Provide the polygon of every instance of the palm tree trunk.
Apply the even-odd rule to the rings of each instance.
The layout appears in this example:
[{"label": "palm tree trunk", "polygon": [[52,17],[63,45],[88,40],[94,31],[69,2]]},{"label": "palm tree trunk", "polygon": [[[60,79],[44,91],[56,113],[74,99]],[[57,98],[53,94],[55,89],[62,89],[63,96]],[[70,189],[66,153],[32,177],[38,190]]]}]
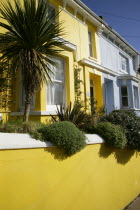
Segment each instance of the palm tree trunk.
[{"label": "palm tree trunk", "polygon": [[24,114],[23,121],[28,122],[30,110],[31,98],[31,96],[30,92],[26,92],[26,94],[25,99],[26,97],[25,102],[25,107]]}]

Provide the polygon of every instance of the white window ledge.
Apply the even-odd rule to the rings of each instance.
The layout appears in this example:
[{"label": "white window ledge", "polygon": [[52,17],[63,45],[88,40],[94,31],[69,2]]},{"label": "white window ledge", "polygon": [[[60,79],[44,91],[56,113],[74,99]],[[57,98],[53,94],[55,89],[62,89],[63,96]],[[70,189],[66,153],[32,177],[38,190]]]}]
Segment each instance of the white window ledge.
[{"label": "white window ledge", "polygon": [[88,58],[98,63],[98,60],[93,57],[89,56],[91,57]]},{"label": "white window ledge", "polygon": [[[43,116],[56,115],[57,115],[56,111],[31,111],[30,114],[30,116],[41,116],[39,115]],[[10,116],[23,116],[24,114],[24,112],[12,112],[11,111]]]},{"label": "white window ledge", "polygon": [[121,74],[123,75],[119,75],[118,78],[118,79],[127,80],[132,80],[138,83],[139,81],[139,79],[134,76],[133,76],[129,74]]},{"label": "white window ledge", "polygon": [[95,62],[95,60],[83,58],[82,63],[85,65],[98,69],[98,70],[111,75],[113,76],[117,76],[118,74],[115,72],[109,69],[98,63],[97,64],[97,59]]},{"label": "white window ledge", "polygon": [[[1,150],[12,149],[17,149],[40,148],[53,147],[53,144],[49,142],[42,142],[38,140],[31,138],[29,134],[25,134],[9,133],[0,133],[0,148]],[[95,134],[86,134],[86,141],[87,145],[96,144],[104,143],[103,139],[99,136]]]},{"label": "white window ledge", "polygon": [[128,72],[126,71],[121,69],[118,71],[122,74],[126,74],[127,76]]}]

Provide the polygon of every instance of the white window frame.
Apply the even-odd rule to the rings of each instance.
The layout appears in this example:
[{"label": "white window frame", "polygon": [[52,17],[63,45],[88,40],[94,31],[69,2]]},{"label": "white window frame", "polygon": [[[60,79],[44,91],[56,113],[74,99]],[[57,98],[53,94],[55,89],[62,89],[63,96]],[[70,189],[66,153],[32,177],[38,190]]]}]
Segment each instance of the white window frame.
[{"label": "white window frame", "polygon": [[[128,89],[127,85],[122,85],[121,88],[121,98],[122,108],[128,108],[129,106],[129,102],[128,93]],[[127,95],[125,96],[122,95],[122,87],[126,87],[127,89]],[[127,100],[128,106],[123,106],[123,98],[127,98]]]},{"label": "white window frame", "polygon": [[[94,56],[93,42],[93,34],[89,29],[88,32],[88,38],[89,52],[89,57],[93,58]],[[89,37],[90,37],[90,38],[89,39]]]},{"label": "white window frame", "polygon": [[[62,61],[63,65],[64,75],[64,82],[60,80],[51,79],[53,80],[51,80],[53,84],[54,83],[60,83],[64,85],[63,98],[62,106],[63,104],[66,105],[66,86],[65,88],[66,84],[65,86],[66,76],[66,67],[65,60],[62,58],[58,58],[58,57],[54,59],[61,61]],[[59,109],[60,105],[58,103],[56,107],[56,105],[48,105],[46,101],[46,110],[52,112],[56,112],[57,110],[57,106]],[[47,84],[46,87],[46,94],[48,94],[47,91]],[[46,98],[47,100],[47,97]]]},{"label": "white window frame", "polygon": [[[128,73],[128,66],[129,68],[128,62],[128,58],[121,54],[119,54],[120,60],[120,71],[124,73]],[[123,67],[124,67],[124,68],[123,69]]]}]

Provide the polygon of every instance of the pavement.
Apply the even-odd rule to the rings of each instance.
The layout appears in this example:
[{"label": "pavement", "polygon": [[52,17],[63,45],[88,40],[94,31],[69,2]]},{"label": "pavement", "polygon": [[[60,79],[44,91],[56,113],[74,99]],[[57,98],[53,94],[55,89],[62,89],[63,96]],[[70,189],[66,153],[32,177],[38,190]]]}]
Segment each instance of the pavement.
[{"label": "pavement", "polygon": [[140,194],[136,199],[129,204],[124,210],[140,210]]}]

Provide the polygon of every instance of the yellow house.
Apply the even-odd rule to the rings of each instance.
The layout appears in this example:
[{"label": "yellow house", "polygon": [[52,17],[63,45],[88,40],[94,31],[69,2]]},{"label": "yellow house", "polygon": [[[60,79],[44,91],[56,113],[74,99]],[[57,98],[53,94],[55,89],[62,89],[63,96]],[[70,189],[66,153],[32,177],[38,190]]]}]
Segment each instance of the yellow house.
[{"label": "yellow house", "polygon": [[[94,13],[87,8],[81,1],[73,0],[65,1],[67,0],[52,0],[50,4],[54,11],[60,11],[60,13],[57,21],[63,22],[63,26],[65,34],[64,38],[67,42],[64,47],[61,57],[57,58],[56,59],[60,65],[59,65],[58,69],[53,69],[55,75],[52,79],[53,85],[48,83],[44,85],[42,89],[38,92],[32,102],[30,115],[30,119],[39,120],[45,122],[47,118],[50,114],[55,115],[56,113],[56,105],[73,103],[77,99],[83,102],[86,107],[90,107],[90,97],[94,98],[98,102],[98,106],[103,106],[102,85],[102,75],[100,67],[101,62],[100,57],[99,34],[102,29],[102,25],[100,21],[96,18]],[[22,78],[19,73],[14,80],[12,93],[12,101],[11,106],[7,105],[3,108],[1,107],[0,113],[3,113],[3,119],[8,119],[12,116],[17,117],[23,115],[24,105],[24,94],[22,88]],[[77,91],[75,87],[76,76],[81,81],[79,84],[80,88]]]}]

